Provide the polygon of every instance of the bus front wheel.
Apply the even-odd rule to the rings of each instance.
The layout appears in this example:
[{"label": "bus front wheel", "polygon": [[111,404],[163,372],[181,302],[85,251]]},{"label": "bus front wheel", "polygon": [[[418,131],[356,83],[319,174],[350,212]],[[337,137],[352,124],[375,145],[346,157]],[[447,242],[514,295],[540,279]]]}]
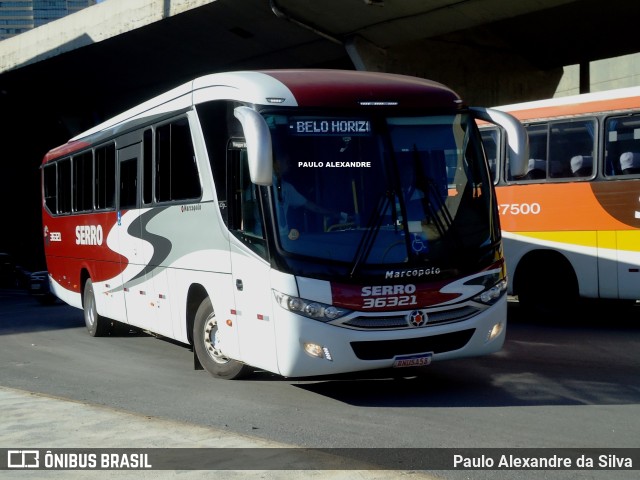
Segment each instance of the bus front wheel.
[{"label": "bus front wheel", "polygon": [[193,330],[193,339],[195,352],[200,363],[205,370],[215,377],[226,379],[237,379],[247,375],[251,370],[249,367],[242,363],[226,357],[222,350],[218,330],[218,324],[210,299],[206,298],[200,305],[196,312]]},{"label": "bus front wheel", "polygon": [[108,334],[110,325],[109,321],[97,313],[95,294],[90,277],[85,283],[83,299],[83,306],[85,323],[89,334],[93,337],[99,337]]},{"label": "bus front wheel", "polygon": [[531,256],[518,269],[516,273],[517,289],[520,304],[528,316],[544,319],[549,319],[568,314],[574,311],[579,301],[579,293],[577,277],[570,263],[563,257],[552,252],[542,252],[535,256]]}]

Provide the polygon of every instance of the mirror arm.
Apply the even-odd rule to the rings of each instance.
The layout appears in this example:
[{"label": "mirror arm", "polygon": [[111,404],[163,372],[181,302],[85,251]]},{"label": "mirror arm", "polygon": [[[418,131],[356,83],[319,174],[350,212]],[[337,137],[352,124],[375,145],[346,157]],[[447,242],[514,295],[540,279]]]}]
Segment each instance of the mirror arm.
[{"label": "mirror arm", "polygon": [[247,146],[248,163],[252,184],[268,186],[272,184],[272,173],[273,171],[271,135],[267,124],[263,116],[253,109],[245,106],[241,106],[234,109],[234,116],[239,120],[242,126]]},{"label": "mirror arm", "polygon": [[508,113],[498,110],[486,108],[475,107],[471,107],[470,110],[475,117],[481,120],[500,126],[505,129],[507,134],[508,146],[508,155],[510,166],[511,176],[518,177],[525,175],[528,166],[529,156],[529,146],[528,135],[525,129],[517,119]]}]

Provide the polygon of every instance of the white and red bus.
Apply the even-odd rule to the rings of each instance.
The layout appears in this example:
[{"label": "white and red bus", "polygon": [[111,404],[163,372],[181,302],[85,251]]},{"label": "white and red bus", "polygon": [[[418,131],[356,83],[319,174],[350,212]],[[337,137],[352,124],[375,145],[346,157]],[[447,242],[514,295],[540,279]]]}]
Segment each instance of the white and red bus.
[{"label": "white and red bus", "polygon": [[495,127],[484,129],[482,134],[491,164],[498,197],[508,270],[510,293],[516,294],[528,311],[551,312],[574,306],[580,297],[622,300],[632,302],[640,298],[640,88],[636,87],[511,105],[497,108],[510,113],[521,121],[527,130],[530,144],[530,156],[527,175],[516,178],[507,171],[508,157],[503,150],[504,133]]},{"label": "white and red bus", "polygon": [[438,83],[390,74],[319,70],[222,73],[195,79],[99,125],[46,154],[42,166],[43,218],[45,250],[53,293],[83,311],[90,335],[105,335],[118,321],[192,346],[198,362],[214,376],[237,379],[253,367],[287,376],[307,376],[426,364],[433,360],[487,354],[501,349],[506,331],[506,280],[497,203],[475,118],[494,119],[511,130],[514,172],[525,169],[526,134],[514,117],[490,110],[466,108],[456,93]]}]

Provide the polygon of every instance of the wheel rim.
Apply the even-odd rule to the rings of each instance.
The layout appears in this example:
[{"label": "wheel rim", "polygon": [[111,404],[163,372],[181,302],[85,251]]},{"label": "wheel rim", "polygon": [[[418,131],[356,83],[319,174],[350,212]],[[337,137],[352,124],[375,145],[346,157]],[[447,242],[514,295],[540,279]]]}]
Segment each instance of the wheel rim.
[{"label": "wheel rim", "polygon": [[93,295],[91,290],[89,290],[86,300],[85,319],[88,327],[93,327],[96,320],[95,316],[96,316],[94,305],[95,306]]},{"label": "wheel rim", "polygon": [[212,316],[205,322],[204,329],[204,341],[206,350],[211,359],[217,363],[222,364],[228,363],[229,359],[222,353],[219,333],[217,325],[216,317]]}]

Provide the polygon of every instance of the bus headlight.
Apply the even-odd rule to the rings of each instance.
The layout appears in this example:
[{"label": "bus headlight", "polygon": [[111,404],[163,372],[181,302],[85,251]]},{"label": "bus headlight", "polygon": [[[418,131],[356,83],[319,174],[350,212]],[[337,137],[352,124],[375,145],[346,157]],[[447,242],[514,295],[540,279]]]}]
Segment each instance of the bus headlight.
[{"label": "bus headlight", "polygon": [[350,312],[344,309],[314,301],[304,299],[292,296],[273,290],[274,296],[279,305],[283,308],[292,312],[297,313],[306,317],[325,322],[332,321]]},{"label": "bus headlight", "polygon": [[490,305],[494,303],[503,296],[507,289],[507,281],[503,279],[488,289],[484,291],[479,295],[474,298],[474,300],[483,303]]},{"label": "bus headlight", "polygon": [[477,277],[469,281],[465,282],[465,285],[477,285],[484,288],[481,292],[474,297],[473,300],[484,304],[491,305],[495,303],[506,293],[508,285],[506,275],[503,269],[498,269]]}]

